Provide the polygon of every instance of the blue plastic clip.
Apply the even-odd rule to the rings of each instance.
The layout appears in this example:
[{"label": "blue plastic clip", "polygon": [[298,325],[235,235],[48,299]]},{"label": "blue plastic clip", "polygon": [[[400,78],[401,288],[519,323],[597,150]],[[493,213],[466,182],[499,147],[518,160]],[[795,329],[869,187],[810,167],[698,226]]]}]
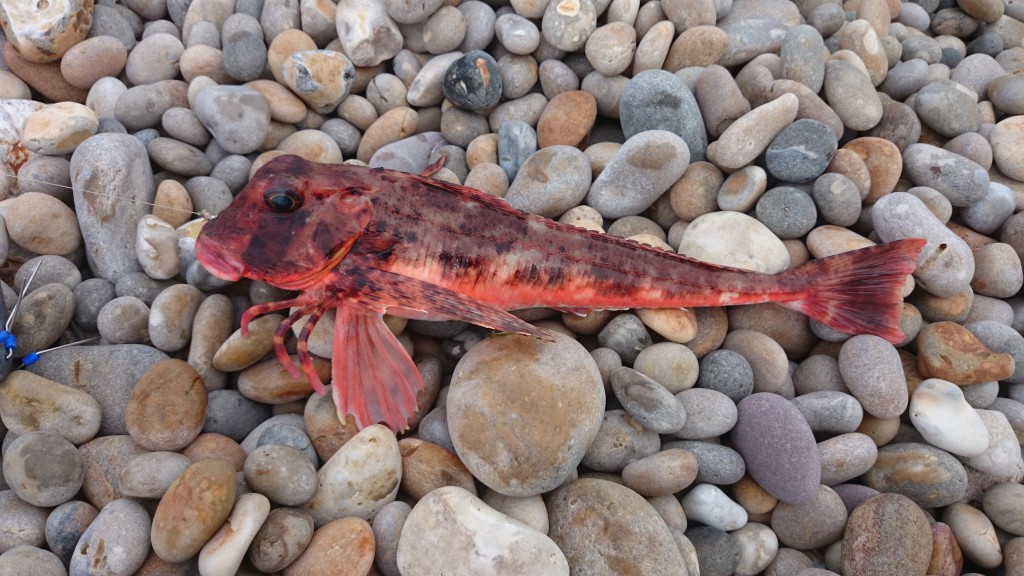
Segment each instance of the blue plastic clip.
[{"label": "blue plastic clip", "polygon": [[7,360],[11,359],[17,346],[17,340],[12,330],[13,324],[17,317],[22,302],[42,263],[43,262],[39,262],[22,288],[17,301],[13,308],[4,325],[4,329],[0,334],[0,338],[3,342],[4,347],[6,351],[4,358]]}]

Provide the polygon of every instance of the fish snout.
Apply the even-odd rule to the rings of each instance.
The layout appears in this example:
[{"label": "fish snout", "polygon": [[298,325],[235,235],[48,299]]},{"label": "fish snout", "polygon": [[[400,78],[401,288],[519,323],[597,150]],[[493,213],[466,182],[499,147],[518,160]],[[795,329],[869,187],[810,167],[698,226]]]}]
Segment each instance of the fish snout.
[{"label": "fish snout", "polygon": [[202,265],[213,275],[223,280],[230,281],[236,281],[241,278],[245,270],[244,266],[236,255],[229,253],[220,246],[201,236],[198,240],[195,247],[196,256]]}]

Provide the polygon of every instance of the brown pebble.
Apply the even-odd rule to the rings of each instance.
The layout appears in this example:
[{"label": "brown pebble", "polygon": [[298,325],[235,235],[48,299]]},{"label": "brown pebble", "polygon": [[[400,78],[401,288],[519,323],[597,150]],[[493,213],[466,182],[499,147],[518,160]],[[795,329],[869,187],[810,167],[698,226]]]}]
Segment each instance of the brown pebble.
[{"label": "brown pebble", "polygon": [[[237,387],[240,393],[249,399],[266,404],[276,405],[306,398],[311,392],[309,381],[300,371],[296,377],[291,377],[276,357],[271,357],[241,371],[238,377]],[[322,383],[329,384],[331,373],[331,364],[329,360],[313,357],[312,363]],[[296,368],[301,370],[296,356],[291,356],[291,361]]]},{"label": "brown pebble", "polygon": [[89,90],[96,81],[106,76],[117,77],[125,67],[127,60],[128,52],[124,44],[112,36],[96,36],[82,41],[70,48],[60,61],[60,68],[63,78],[73,87],[85,90]]},{"label": "brown pebble", "polygon": [[168,489],[160,501],[153,516],[151,539],[153,550],[164,560],[170,562],[183,562],[195,556],[226,520],[234,504],[236,492],[236,474],[233,466],[226,461],[217,459],[205,459],[192,464]]},{"label": "brown pebble", "polygon": [[371,526],[364,520],[354,517],[346,517],[331,522],[316,530],[307,548],[295,561],[284,570],[284,576],[365,576],[371,571],[375,550],[375,541]]},{"label": "brown pebble", "polygon": [[402,469],[401,490],[417,501],[435,489],[445,486],[458,486],[476,495],[476,489],[473,477],[458,456],[441,446],[414,438],[404,438],[398,442],[402,460]]},{"label": "brown pebble", "polygon": [[125,425],[132,438],[141,446],[153,451],[177,451],[188,445],[199,435],[205,421],[207,406],[207,390],[197,371],[185,361],[176,359],[166,359],[152,366],[139,380],[131,392],[125,412]]},{"label": "brown pebble", "polygon": [[577,90],[560,93],[550,100],[541,115],[537,125],[537,142],[539,149],[554,145],[562,145],[575,146],[581,143],[592,128],[597,115],[597,104],[594,96],[587,92]]},{"label": "brown pebble", "polygon": [[911,500],[898,494],[882,494],[867,500],[859,505],[850,516],[843,541],[842,558],[843,573],[864,576],[889,576],[894,574],[925,576],[931,556],[932,535],[927,518],[920,508]]},{"label": "brown pebble", "polygon": [[944,321],[923,326],[917,337],[918,363],[918,370],[925,378],[940,378],[961,386],[991,381],[1003,380],[1014,373],[1014,358],[1007,353],[995,353],[982,344],[971,332],[957,323]]},{"label": "brown pebble", "polygon": [[244,468],[246,454],[238,442],[226,436],[220,434],[207,432],[200,435],[180,452],[195,462],[205,459],[220,459],[231,463],[237,472],[241,472]]},{"label": "brown pebble", "polygon": [[902,171],[902,157],[899,148],[893,143],[885,139],[873,137],[861,137],[846,143],[843,148],[854,152],[862,159],[870,175],[870,186],[868,196],[863,200],[868,204],[872,204],[884,195],[893,191]]},{"label": "brown pebble", "polygon": [[82,486],[82,491],[87,501],[98,509],[102,509],[106,504],[123,496],[120,490],[120,472],[134,456],[146,453],[145,449],[137,445],[128,434],[98,437],[80,446],[79,451],[82,457],[85,474]]},{"label": "brown pebble", "polygon": [[11,42],[4,42],[3,49],[3,59],[12,73],[21,79],[33,89],[48,99],[55,102],[70,101],[84,104],[88,91],[74,86],[67,82],[61,74],[61,62],[38,63],[29,61],[21,57]]},{"label": "brown pebble", "polygon": [[963,565],[963,557],[959,546],[949,526],[942,522],[933,522],[931,527],[933,542],[932,553],[927,573],[934,576],[960,576]]}]

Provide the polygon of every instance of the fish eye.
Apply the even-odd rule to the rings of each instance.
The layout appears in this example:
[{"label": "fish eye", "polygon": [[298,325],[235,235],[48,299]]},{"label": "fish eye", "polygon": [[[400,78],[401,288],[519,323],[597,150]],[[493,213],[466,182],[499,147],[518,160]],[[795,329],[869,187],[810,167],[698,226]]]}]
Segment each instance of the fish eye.
[{"label": "fish eye", "polygon": [[274,212],[279,213],[289,213],[298,210],[302,205],[302,195],[291,189],[275,189],[269,191],[264,194],[264,201],[267,207]]}]

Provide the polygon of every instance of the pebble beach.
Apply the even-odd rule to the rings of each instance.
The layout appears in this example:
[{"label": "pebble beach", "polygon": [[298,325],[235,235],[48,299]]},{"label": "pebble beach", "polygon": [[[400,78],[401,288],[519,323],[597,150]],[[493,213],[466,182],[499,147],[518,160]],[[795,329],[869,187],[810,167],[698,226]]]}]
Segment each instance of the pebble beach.
[{"label": "pebble beach", "polygon": [[[0,575],[261,575],[1024,576],[1024,108],[1024,3],[1008,0],[256,0],[0,0],[0,279],[6,314],[17,305],[15,359],[0,372]],[[288,299],[291,293],[258,281],[222,281],[196,260],[196,237],[266,162],[283,154],[419,173],[443,159],[434,177],[500,196],[517,209],[716,264],[774,275],[814,259],[886,242],[920,237],[927,242],[902,291],[901,342],[844,334],[779,305],[571,312],[529,308],[515,314],[553,334],[551,342],[460,323],[384,318],[415,362],[426,384],[407,432],[339,421],[332,398],[289,376],[272,351],[274,331],[288,313],[266,314],[240,332],[240,315],[252,305]],[[308,345],[319,377],[330,384],[333,310],[314,329]],[[26,354],[92,338],[89,342],[48,351],[22,368]]]}]

